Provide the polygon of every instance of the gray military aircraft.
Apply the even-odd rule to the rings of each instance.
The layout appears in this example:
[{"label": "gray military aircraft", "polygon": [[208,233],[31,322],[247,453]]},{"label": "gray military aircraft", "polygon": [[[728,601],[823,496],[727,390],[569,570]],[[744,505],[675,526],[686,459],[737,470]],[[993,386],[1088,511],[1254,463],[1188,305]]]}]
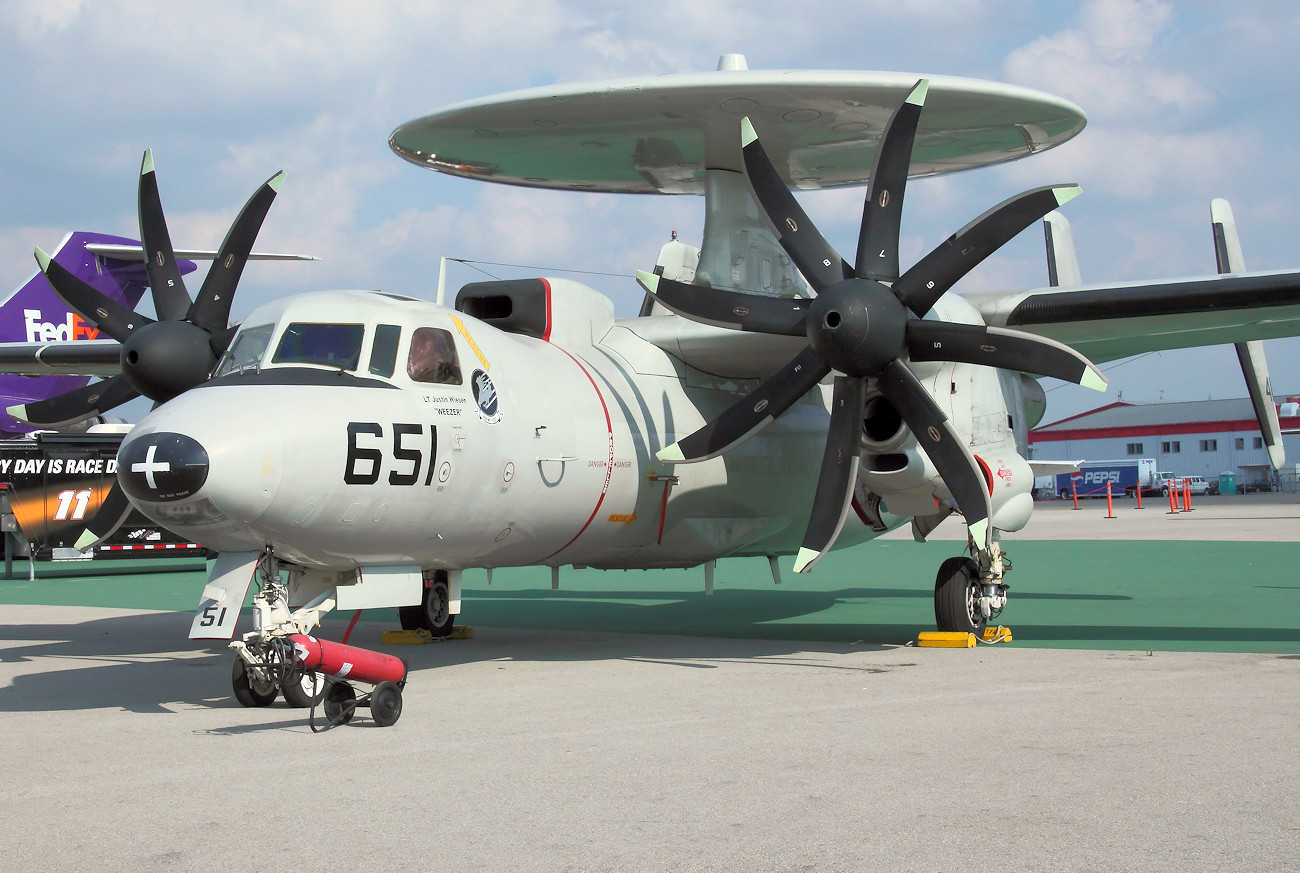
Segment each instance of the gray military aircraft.
[{"label": "gray military aircraft", "polygon": [[[109,532],[130,503],[164,526],[220,552],[190,636],[229,640],[251,579],[258,577],[254,631],[237,643],[236,688],[249,700],[246,670],[275,659],[275,640],[311,630],[327,610],[397,606],[405,624],[449,633],[460,605],[464,569],[547,565],[623,568],[711,567],[722,557],[794,558],[796,572],[808,572],[829,549],[858,545],[909,522],[919,539],[955,512],[969,529],[967,548],[940,566],[934,592],[938,627],[977,633],[1007,605],[999,532],[1020,530],[1031,518],[1033,475],[1051,470],[1024,459],[1024,436],[1045,411],[1044,394],[1033,376],[1051,376],[1099,389],[1106,382],[1094,364],[1144,351],[1300,335],[1300,272],[1241,273],[1205,278],[969,296],[948,293],[957,281],[998,247],[1079,192],[1072,184],[1032,189],[983,213],[906,270],[898,261],[899,222],[907,179],[1023,157],[1064,142],[1084,127],[1081,110],[1049,95],[995,83],[889,74],[748,71],[739,56],[725,56],[718,72],[522,91],[457,106],[398,127],[389,146],[417,165],[488,182],[579,190],[705,194],[707,217],[702,248],[667,245],[654,271],[637,274],[648,295],[640,317],[616,319],[610,300],[576,281],[552,278],[474,283],[459,290],[453,308],[384,291],[306,293],[258,307],[236,327],[227,324],[234,286],[280,177],[263,186],[236,221],[196,303],[183,290],[150,171],[141,176],[141,229],[155,285],[171,289],[156,323],[114,303],[41,257],[48,278],[73,309],[121,344],[123,377],[132,389],[159,402],[121,444],[117,495],[106,501],[89,538]],[[867,184],[860,239],[851,264],[829,245],[789,191]],[[1268,375],[1253,364],[1246,373],[1254,391]]]}]

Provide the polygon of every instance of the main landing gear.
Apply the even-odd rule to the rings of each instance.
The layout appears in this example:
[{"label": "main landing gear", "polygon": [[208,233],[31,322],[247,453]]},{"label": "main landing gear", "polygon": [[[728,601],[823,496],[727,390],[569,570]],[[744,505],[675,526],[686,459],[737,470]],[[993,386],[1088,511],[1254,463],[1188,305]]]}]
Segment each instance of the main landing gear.
[{"label": "main landing gear", "polygon": [[453,633],[456,616],[450,612],[451,601],[448,574],[445,570],[426,570],[424,574],[424,584],[421,605],[415,606],[399,607],[399,620],[403,630],[427,630],[435,637],[446,637]]},{"label": "main landing gear", "polygon": [[990,619],[996,618],[1006,606],[1008,586],[1003,582],[1004,573],[1012,568],[996,539],[987,551],[976,550],[972,543],[968,546],[971,556],[952,557],[943,562],[937,573],[934,599],[936,624],[938,631],[971,633],[981,637]]}]

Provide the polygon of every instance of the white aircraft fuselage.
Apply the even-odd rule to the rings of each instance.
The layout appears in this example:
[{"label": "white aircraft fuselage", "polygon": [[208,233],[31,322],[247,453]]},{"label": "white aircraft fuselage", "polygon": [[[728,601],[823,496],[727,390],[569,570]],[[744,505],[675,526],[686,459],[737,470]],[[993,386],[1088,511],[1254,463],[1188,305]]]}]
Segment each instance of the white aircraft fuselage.
[{"label": "white aircraft fuselage", "polygon": [[[302,295],[263,306],[248,317],[213,379],[152,411],[133,431],[118,453],[122,483],[134,505],[161,524],[220,552],[273,551],[280,559],[319,569],[401,564],[440,569],[571,564],[613,568],[690,566],[726,555],[790,555],[798,550],[811,506],[828,418],[829,380],[749,441],[720,458],[673,466],[656,460],[655,452],[713,419],[756,383],[698,371],[637,334],[639,318],[615,323],[608,300],[575,282],[548,280],[542,337],[507,332],[473,316],[427,302],[372,292],[326,292]],[[928,365],[918,370],[963,433],[972,433],[982,405],[995,424],[1007,418],[995,371],[978,366]],[[877,514],[885,529],[895,527],[949,496],[923,455],[900,444],[908,468],[874,473],[865,465],[860,480],[880,494],[880,482],[897,484]],[[1029,489],[1032,478],[1004,426],[989,427],[972,448],[996,469],[995,510]],[[445,371],[414,380],[408,367],[419,330],[442,343]],[[837,546],[854,545],[881,533],[851,515]],[[955,297],[944,318],[979,319],[971,308]]]}]

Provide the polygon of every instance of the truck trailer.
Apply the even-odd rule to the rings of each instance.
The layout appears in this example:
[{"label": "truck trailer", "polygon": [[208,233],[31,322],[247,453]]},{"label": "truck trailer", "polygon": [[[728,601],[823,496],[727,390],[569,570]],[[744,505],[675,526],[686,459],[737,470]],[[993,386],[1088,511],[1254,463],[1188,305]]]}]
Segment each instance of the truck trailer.
[{"label": "truck trailer", "polygon": [[[1119,460],[1082,461],[1077,472],[1057,474],[1050,485],[1050,493],[1062,499],[1071,499],[1076,492],[1079,497],[1106,497],[1109,482],[1111,495],[1133,497],[1140,488],[1144,495],[1159,494],[1164,483],[1159,477],[1155,458],[1128,458]],[[1040,494],[1044,490],[1042,482],[1039,486]]]}]

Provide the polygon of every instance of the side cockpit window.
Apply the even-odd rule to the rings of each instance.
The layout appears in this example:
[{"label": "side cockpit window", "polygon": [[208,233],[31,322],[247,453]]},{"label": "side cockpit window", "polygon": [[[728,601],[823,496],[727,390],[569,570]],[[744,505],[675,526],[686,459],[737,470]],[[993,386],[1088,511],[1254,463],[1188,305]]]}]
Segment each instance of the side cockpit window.
[{"label": "side cockpit window", "polygon": [[373,341],[368,369],[371,374],[387,378],[392,377],[395,371],[397,354],[401,331],[400,326],[387,324],[378,324]]},{"label": "side cockpit window", "polygon": [[455,346],[450,332],[444,329],[423,327],[415,330],[412,335],[407,364],[407,374],[414,381],[419,382],[458,385],[463,384]]},{"label": "side cockpit window", "polygon": [[220,376],[258,367],[270,341],[275,325],[268,324],[252,327],[242,328],[237,335],[218,367],[215,376]]},{"label": "side cockpit window", "polygon": [[357,369],[364,335],[364,324],[291,323],[282,335],[272,358],[272,363],[315,364],[351,371]]}]

